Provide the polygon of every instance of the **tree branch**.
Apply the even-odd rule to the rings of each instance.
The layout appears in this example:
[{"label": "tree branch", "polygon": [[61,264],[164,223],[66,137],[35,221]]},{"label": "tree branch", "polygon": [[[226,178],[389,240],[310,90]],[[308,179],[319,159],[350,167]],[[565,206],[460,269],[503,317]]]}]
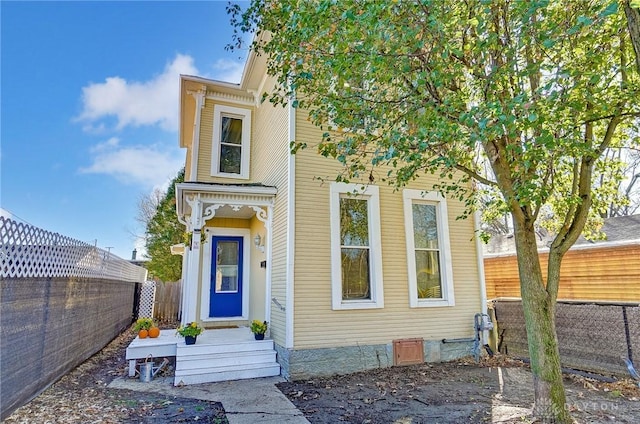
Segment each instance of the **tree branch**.
[{"label": "tree branch", "polygon": [[453,167],[465,173],[474,179],[483,184],[490,186],[497,186],[497,183],[482,176],[470,169],[462,165],[458,164],[457,164]]},{"label": "tree branch", "polygon": [[618,117],[621,118],[630,116],[633,117],[640,117],[640,112],[627,112],[623,113],[619,113],[593,118],[586,120],[579,124],[580,125],[588,124],[591,123],[603,120],[610,119]]}]

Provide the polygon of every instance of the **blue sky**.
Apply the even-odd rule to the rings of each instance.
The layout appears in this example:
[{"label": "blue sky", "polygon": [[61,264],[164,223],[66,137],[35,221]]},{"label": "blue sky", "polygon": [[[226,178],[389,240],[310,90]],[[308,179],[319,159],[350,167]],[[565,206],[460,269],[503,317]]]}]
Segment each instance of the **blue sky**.
[{"label": "blue sky", "polygon": [[232,30],[225,9],[227,1],[164,2],[67,2],[0,1],[1,55],[0,94],[1,138],[0,163],[1,177],[0,206],[20,219],[39,227],[98,245],[126,259],[130,257],[133,248],[142,244],[134,236],[145,232],[135,219],[140,197],[166,185],[184,163],[184,150],[179,148],[177,139],[178,75],[182,73],[235,82],[239,81],[244,62],[239,53],[226,52],[223,47],[231,41]]}]

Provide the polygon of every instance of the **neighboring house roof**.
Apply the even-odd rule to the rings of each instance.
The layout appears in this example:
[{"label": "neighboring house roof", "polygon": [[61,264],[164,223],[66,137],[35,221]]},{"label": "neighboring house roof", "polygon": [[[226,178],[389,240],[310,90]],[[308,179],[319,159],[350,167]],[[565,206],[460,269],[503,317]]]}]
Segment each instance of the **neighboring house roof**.
[{"label": "neighboring house roof", "polygon": [[603,226],[602,231],[606,236],[606,240],[593,241],[587,240],[582,236],[577,240],[576,245],[591,245],[606,242],[640,241],[640,214],[636,215],[616,217],[606,219]]},{"label": "neighboring house roof", "polygon": [[[584,236],[580,236],[572,248],[603,247],[609,245],[616,244],[631,244],[636,243],[640,244],[640,214],[638,215],[624,216],[605,219],[602,231],[605,235],[605,240],[586,240]],[[492,236],[488,244],[483,246],[483,251],[484,255],[493,255],[510,254],[515,252],[515,240],[513,234],[499,235]],[[537,238],[539,249],[544,249],[549,247],[555,235],[541,232]]]}]

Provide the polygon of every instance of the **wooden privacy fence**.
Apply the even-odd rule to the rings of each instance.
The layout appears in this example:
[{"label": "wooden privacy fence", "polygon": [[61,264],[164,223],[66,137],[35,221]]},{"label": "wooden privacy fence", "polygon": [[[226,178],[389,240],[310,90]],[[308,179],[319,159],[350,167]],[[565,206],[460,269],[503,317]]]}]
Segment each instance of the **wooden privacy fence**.
[{"label": "wooden privacy fence", "polygon": [[[632,361],[636,369],[640,369],[640,307],[638,303],[616,303],[577,302],[561,301],[556,304],[556,328],[562,365],[565,367],[605,374],[629,375],[624,359],[628,358]],[[519,357],[529,358],[528,346],[521,300],[503,300],[499,299],[492,302],[495,313],[496,326],[493,339],[497,344],[497,348],[500,352]]]},{"label": "wooden privacy fence", "polygon": [[[640,242],[635,241],[628,243],[603,243],[603,245],[577,246],[566,253],[562,263],[558,298],[566,300],[621,301],[640,302]],[[520,283],[518,273],[516,254],[490,255],[485,257],[484,262],[487,295],[488,299],[515,297],[520,297]],[[547,269],[548,251],[540,250],[541,267],[545,276]]]},{"label": "wooden privacy fence", "polygon": [[135,286],[146,280],[146,270],[86,243],[5,218],[0,216],[0,296],[1,300],[0,319],[0,418],[5,419],[13,410],[27,402],[41,391],[102,348],[132,323]]},{"label": "wooden privacy fence", "polygon": [[181,312],[181,290],[182,284],[179,282],[156,282],[155,287],[156,287],[154,311],[154,317],[157,321],[172,323],[180,320]]}]

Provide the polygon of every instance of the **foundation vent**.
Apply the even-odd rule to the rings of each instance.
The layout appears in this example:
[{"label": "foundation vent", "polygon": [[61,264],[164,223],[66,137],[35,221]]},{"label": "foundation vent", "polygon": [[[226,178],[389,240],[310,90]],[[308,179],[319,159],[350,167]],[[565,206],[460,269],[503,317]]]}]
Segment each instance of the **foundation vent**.
[{"label": "foundation vent", "polygon": [[424,362],[424,357],[423,338],[412,338],[410,339],[405,339],[393,340],[393,345],[394,365],[400,365],[398,366],[407,365],[420,364]]}]

